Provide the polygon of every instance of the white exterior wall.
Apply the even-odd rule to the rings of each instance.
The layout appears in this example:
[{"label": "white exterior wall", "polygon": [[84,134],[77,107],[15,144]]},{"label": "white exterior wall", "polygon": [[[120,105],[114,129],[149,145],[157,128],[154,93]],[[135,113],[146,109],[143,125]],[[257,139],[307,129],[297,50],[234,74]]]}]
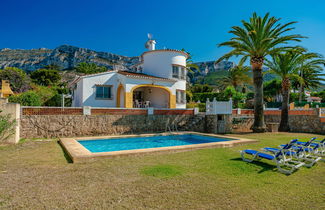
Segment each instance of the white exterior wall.
[{"label": "white exterior wall", "polygon": [[143,54],[143,73],[146,74],[154,76],[172,79],[172,66],[173,64],[180,65],[185,67],[186,65],[186,56],[183,54],[179,52],[173,51],[162,51],[159,50],[155,51],[151,51],[147,53]]},{"label": "white exterior wall", "polygon": [[[175,92],[172,94],[176,95],[176,90],[181,90],[186,91],[186,81],[184,80],[178,80],[180,81],[176,82],[173,88]],[[186,108],[186,104],[177,104],[176,102],[176,108]]]},{"label": "white exterior wall", "polygon": [[[166,81],[154,79],[150,79],[134,78],[122,75],[115,72],[110,72],[84,77],[77,83],[77,87],[74,91],[73,106],[111,107],[116,107],[117,91],[119,84],[122,84],[126,92],[131,92],[133,88],[139,85],[154,85],[166,87],[171,91],[172,95],[176,95],[176,90],[186,90],[186,80],[172,78],[172,64],[186,66],[186,57],[183,53],[175,51],[170,51],[156,50],[158,51],[153,51],[143,54],[143,73],[148,75],[171,79],[175,81]],[[96,85],[112,85],[112,99],[96,99]],[[153,98],[157,102],[152,102],[152,105],[158,107],[163,103],[163,99],[159,100],[160,90],[154,90],[155,95]],[[186,104],[176,104],[176,108],[186,108]],[[122,107],[124,103],[121,103]],[[124,97],[122,97],[122,102]]]},{"label": "white exterior wall", "polygon": [[[153,85],[162,86],[169,89],[171,91],[172,95],[176,95],[176,90],[186,90],[186,81],[182,80],[176,81],[167,81],[151,79],[132,78],[121,75],[115,72],[110,72],[110,73],[91,76],[82,78],[77,84],[77,88],[74,93],[73,106],[79,107],[80,106],[105,107],[116,107],[117,91],[119,84],[122,84],[126,92],[130,92],[139,85]],[[112,99],[96,99],[96,85],[112,85]],[[160,101],[161,92],[152,88],[154,96],[153,95],[152,100],[157,100],[157,102],[152,102],[152,106],[160,107],[164,103],[162,98]],[[186,104],[176,104],[176,108],[186,108]],[[121,104],[123,107],[124,101],[123,96]]]},{"label": "white exterior wall", "polygon": [[78,107],[82,106],[83,101],[82,98],[83,98],[82,93],[83,86],[83,82],[82,80],[80,81],[76,84],[76,90],[75,88],[73,97],[72,106],[74,107]]},{"label": "white exterior wall", "polygon": [[[143,73],[146,74],[154,76],[172,79],[177,80],[177,82],[175,83],[170,87],[173,95],[176,95],[176,91],[177,89],[181,90],[186,91],[186,80],[182,80],[178,79],[178,80],[172,77],[172,65],[180,65],[185,67],[186,65],[186,57],[183,53],[174,51],[170,51],[166,50],[167,51],[156,50],[158,51],[151,51],[147,53],[143,54]],[[186,108],[186,104],[176,104],[176,108]]]},{"label": "white exterior wall", "polygon": [[[82,86],[84,87],[82,93],[82,102],[81,106],[103,107],[116,107],[116,96],[117,90],[119,83],[119,75],[115,72],[108,72],[110,73],[96,75],[82,78]],[[96,99],[96,85],[112,85],[112,99]]]}]

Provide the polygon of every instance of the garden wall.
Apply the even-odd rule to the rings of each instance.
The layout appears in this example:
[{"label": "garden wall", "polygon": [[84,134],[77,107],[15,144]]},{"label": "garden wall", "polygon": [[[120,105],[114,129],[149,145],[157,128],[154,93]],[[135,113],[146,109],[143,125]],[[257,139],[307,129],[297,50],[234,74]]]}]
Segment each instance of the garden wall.
[{"label": "garden wall", "polygon": [[[1,137],[6,143],[12,143],[14,144],[19,142],[20,138],[20,128],[19,124],[20,110],[20,105],[15,103],[8,103],[8,100],[5,98],[0,98],[0,115],[8,116],[7,120],[10,121],[5,124],[7,125],[12,123],[12,129],[8,128],[5,133],[2,129],[3,133],[4,132]],[[1,125],[3,130],[6,126],[5,125]],[[7,117],[3,118],[6,119],[6,118]]]},{"label": "garden wall", "polygon": [[39,138],[62,137],[89,136],[100,135],[111,135],[128,134],[141,133],[164,132],[166,131],[166,125],[176,121],[178,125],[178,130],[190,130],[200,132],[205,132],[205,115],[21,115],[21,138]]},{"label": "garden wall", "polygon": [[[20,138],[40,138],[63,137],[89,136],[100,135],[113,135],[161,132],[169,131],[168,125],[176,124],[179,131],[192,131],[214,133],[251,132],[250,128],[254,120],[253,118],[254,114],[253,110],[233,110],[233,115],[213,115],[197,114],[195,110],[191,109],[121,109],[91,108],[90,113],[81,108],[30,108],[23,107],[20,119]],[[325,118],[321,116],[321,111],[317,109],[312,109],[308,110],[289,110],[289,122],[292,132],[304,132],[325,134]],[[265,115],[266,125],[272,130],[279,124],[281,111],[279,110],[266,110]]]},{"label": "garden wall", "polygon": [[[321,113],[320,109],[311,109],[307,110],[289,110],[289,125],[292,132],[299,132],[314,133],[325,134],[325,118],[321,117]],[[251,127],[254,121],[254,110],[233,110],[233,116],[234,118],[232,127],[234,132],[251,132],[250,126]],[[265,110],[265,121],[269,129],[275,124],[279,124],[281,119],[281,110]]]}]

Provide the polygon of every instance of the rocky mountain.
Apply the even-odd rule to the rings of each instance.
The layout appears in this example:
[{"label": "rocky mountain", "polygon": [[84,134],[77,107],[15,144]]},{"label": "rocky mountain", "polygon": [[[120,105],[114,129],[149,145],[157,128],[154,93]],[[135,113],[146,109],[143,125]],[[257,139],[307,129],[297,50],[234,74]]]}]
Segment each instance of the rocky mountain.
[{"label": "rocky mountain", "polygon": [[193,83],[206,84],[214,84],[216,79],[219,78],[223,77],[227,74],[228,70],[234,66],[236,64],[233,62],[227,61],[223,61],[217,64],[213,61],[208,61],[204,62],[199,62],[195,63],[199,68],[199,70],[192,68],[192,72],[189,73],[189,82]]},{"label": "rocky mountain", "polygon": [[[204,62],[199,62],[195,63],[199,68],[201,70],[197,72],[201,75],[207,75],[209,73],[226,70],[228,70],[234,66],[234,63],[229,61],[223,61],[217,64],[216,65],[215,61],[208,61]],[[195,70],[194,68],[193,70]]]},{"label": "rocky mountain", "polygon": [[27,50],[19,49],[11,49],[5,48],[0,50],[0,69],[7,67],[15,67],[20,68],[26,71],[33,71],[37,69],[41,68],[47,65],[56,65],[61,66],[62,70],[67,69],[73,69],[78,63],[83,62],[88,62],[95,63],[101,66],[105,66],[109,69],[116,69],[129,70],[131,66],[139,62],[139,57],[128,57],[114,54],[106,52],[99,52],[88,49],[82,48],[67,45],[63,45],[53,49],[48,49],[44,48]]},{"label": "rocky mountain", "polygon": [[[48,49],[44,48],[25,50],[27,49],[12,49],[6,48],[0,49],[0,69],[7,67],[16,67],[28,71],[33,71],[48,65],[56,65],[60,66],[62,70],[69,69],[73,69],[79,62],[87,62],[94,63],[101,66],[105,66],[109,69],[114,69],[131,70],[131,67],[139,62],[139,57],[130,57],[118,55],[106,52],[98,52],[93,50],[66,45],[62,45],[54,49]],[[199,75],[206,75],[209,73],[223,70],[227,70],[232,67],[235,63],[226,61],[216,64],[212,61],[205,62],[196,62],[200,69],[197,73]]]}]

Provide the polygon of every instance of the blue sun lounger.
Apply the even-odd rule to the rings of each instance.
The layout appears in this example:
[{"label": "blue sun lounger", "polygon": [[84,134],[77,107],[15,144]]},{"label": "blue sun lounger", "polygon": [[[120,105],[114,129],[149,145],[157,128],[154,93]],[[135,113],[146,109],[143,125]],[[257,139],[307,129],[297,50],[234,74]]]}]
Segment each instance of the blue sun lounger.
[{"label": "blue sun lounger", "polygon": [[[287,156],[286,153],[291,152],[290,149],[293,145],[295,143],[299,140],[295,139],[281,149],[280,149],[276,152],[272,154],[267,153],[255,150],[248,149],[246,150],[242,150],[241,153],[242,160],[248,162],[253,162],[254,160],[258,160],[263,159],[270,160],[275,162],[278,169],[281,173],[287,174],[291,174],[296,170],[305,164],[306,163],[298,162],[294,161],[291,157],[292,156]],[[252,158],[248,158],[244,156],[248,155],[252,156]]]},{"label": "blue sun lounger", "polygon": [[[316,140],[316,138],[312,138],[311,140],[307,142],[303,142],[297,141],[295,145],[291,148],[294,150],[296,150],[302,147],[304,150],[304,154],[306,157],[313,158],[317,159],[321,161],[325,161],[325,159],[321,157],[325,157],[325,139],[321,140]],[[283,146],[285,145],[280,145]],[[319,158],[320,156],[321,158]]]},{"label": "blue sun lounger", "polygon": [[[291,147],[288,152],[285,153],[286,156],[290,156],[290,158],[294,161],[298,163],[300,162],[304,162],[305,163],[304,166],[309,167],[311,167],[322,158],[318,157],[309,154],[312,149],[311,150],[310,145],[317,138],[313,138],[308,141],[309,142],[304,142],[303,144],[297,145],[298,141],[299,140],[294,141],[292,146]],[[280,145],[280,149],[277,148],[273,148],[269,147],[263,148],[263,151],[268,152],[275,153],[281,149],[282,148],[286,146],[287,145]]]},{"label": "blue sun lounger", "polygon": [[[316,140],[316,137],[312,142],[308,148],[306,148],[306,152],[307,151],[317,156],[325,156],[325,138],[322,140]],[[302,146],[307,142],[299,142],[298,140],[297,145]]]}]

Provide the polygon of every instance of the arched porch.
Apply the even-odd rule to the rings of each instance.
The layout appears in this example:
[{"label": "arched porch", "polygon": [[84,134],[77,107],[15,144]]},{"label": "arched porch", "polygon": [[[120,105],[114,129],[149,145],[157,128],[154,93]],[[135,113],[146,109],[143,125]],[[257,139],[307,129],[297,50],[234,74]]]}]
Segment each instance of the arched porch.
[{"label": "arched porch", "polygon": [[126,104],[126,108],[145,108],[149,107],[160,108],[175,108],[176,106],[176,96],[172,94],[170,90],[166,87],[148,84],[144,85],[138,85],[132,88],[130,92],[126,94],[126,99],[125,97]]}]

